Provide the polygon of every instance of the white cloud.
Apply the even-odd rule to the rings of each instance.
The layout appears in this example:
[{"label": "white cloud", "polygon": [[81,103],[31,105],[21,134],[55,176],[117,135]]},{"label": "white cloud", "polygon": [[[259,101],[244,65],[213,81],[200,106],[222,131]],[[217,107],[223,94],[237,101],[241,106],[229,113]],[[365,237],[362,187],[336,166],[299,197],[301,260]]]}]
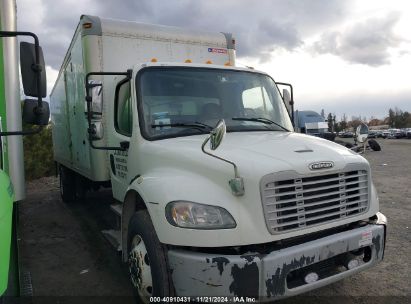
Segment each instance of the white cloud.
[{"label": "white cloud", "polygon": [[[205,30],[233,32],[237,38],[238,62],[257,67],[268,72],[279,81],[288,81],[294,84],[297,106],[301,109],[334,109],[337,113],[353,106],[353,101],[367,100],[369,111],[391,106],[394,99],[406,110],[411,110],[411,94],[409,87],[409,69],[411,62],[411,1],[395,0],[313,0],[309,1],[293,0],[263,0],[256,2],[244,0],[207,1],[185,0],[153,1],[143,0],[139,1],[93,0],[86,1],[70,0],[18,0],[18,27],[22,30],[30,30],[39,34],[47,65],[48,87],[50,91],[81,14],[92,14],[105,17],[179,26]],[[309,47],[318,42],[315,57]],[[400,16],[388,13],[401,12]],[[351,64],[358,61],[366,64]],[[410,100],[408,104],[400,100]]]},{"label": "white cloud", "polygon": [[391,12],[382,18],[377,18],[373,17],[350,25],[341,31],[327,31],[322,35],[320,40],[315,42],[312,47],[314,51],[323,54],[329,53],[338,56],[351,63],[358,63],[373,66],[385,65],[390,63],[390,49],[398,47],[404,39],[394,32],[394,27],[400,18],[399,12]]},{"label": "white cloud", "polygon": [[46,67],[47,83],[47,95],[49,95],[51,91],[58,76],[59,72],[58,70],[54,69],[50,66],[47,65]]}]

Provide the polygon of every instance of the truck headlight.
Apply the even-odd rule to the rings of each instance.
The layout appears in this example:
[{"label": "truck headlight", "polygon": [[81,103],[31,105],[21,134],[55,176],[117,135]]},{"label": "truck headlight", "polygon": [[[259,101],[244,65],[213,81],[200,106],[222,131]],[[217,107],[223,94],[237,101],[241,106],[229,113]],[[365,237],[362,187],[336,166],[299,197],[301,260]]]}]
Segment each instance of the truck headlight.
[{"label": "truck headlight", "polygon": [[166,207],[166,218],[171,225],[184,228],[199,229],[227,229],[236,227],[236,223],[230,213],[225,209],[220,207],[184,201],[172,201]]}]

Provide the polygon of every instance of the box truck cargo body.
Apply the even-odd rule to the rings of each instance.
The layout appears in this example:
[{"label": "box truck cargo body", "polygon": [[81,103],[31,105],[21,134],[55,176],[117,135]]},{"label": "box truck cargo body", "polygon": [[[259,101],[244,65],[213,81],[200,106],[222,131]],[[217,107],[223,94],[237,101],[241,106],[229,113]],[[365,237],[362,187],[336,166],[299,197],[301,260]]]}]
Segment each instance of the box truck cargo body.
[{"label": "box truck cargo body", "polygon": [[111,185],[114,200],[112,209],[119,218],[119,226],[104,232],[129,264],[130,278],[138,296],[147,302],[152,296],[186,296],[195,301],[203,301],[195,296],[254,296],[264,300],[295,295],[333,282],[374,265],[382,259],[385,245],[385,218],[379,211],[378,198],[372,182],[369,164],[363,157],[341,146],[325,140],[293,132],[292,118],[292,93],[278,91],[278,84],[267,73],[235,66],[235,42],[230,34],[203,32],[82,16],[51,95],[54,154],[60,169],[61,194],[65,202],[84,199],[86,190]]},{"label": "box truck cargo body", "polygon": [[[55,158],[57,162],[73,168],[81,174],[94,181],[105,181],[110,180],[109,167],[106,152],[90,148],[87,139],[87,127],[84,113],[86,111],[84,78],[86,73],[92,71],[124,71],[138,63],[162,61],[202,63],[227,64],[234,65],[234,56],[233,42],[230,34],[211,34],[206,32],[190,31],[167,27],[109,20],[100,21],[94,17],[88,16],[83,16],[74,36],[51,95],[51,102],[54,126],[53,130],[55,143]],[[102,133],[106,134],[113,129],[113,102],[104,102],[95,109],[103,114],[95,116],[94,121],[102,127]],[[114,76],[95,77],[95,81],[103,81],[104,85],[97,90],[104,101],[114,99]],[[108,136],[102,136],[101,140],[96,142],[96,145],[108,145]]]}]

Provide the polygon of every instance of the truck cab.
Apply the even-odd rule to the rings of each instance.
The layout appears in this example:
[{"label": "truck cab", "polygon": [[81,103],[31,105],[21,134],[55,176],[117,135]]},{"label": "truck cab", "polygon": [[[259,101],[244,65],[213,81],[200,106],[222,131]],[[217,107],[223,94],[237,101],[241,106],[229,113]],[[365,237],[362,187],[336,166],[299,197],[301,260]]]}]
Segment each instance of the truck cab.
[{"label": "truck cab", "polygon": [[[322,139],[293,132],[293,128],[287,108],[274,80],[267,74],[254,70],[204,65],[182,65],[157,63],[140,65],[129,81],[119,80],[114,93],[114,130],[109,130],[111,146],[127,144],[127,151],[110,153],[111,177],[114,197],[128,210],[128,195],[136,196],[144,202],[159,242],[172,247],[168,251],[168,260],[177,294],[189,296],[192,289],[201,295],[240,295],[289,296],[335,280],[331,273],[334,268],[326,269],[318,281],[306,283],[304,278],[327,260],[342,265],[352,260],[357,266],[340,273],[341,277],[370,266],[382,258],[384,226],[362,226],[357,223],[371,218],[378,213],[378,199],[372,183],[369,164],[364,158],[339,145]],[[203,152],[201,147],[216,124],[221,120],[225,122],[226,134],[215,151],[206,146]],[[245,290],[236,289],[249,271],[253,273],[255,283]],[[304,240],[312,237],[313,241],[286,249],[279,244],[295,239]],[[239,191],[231,186],[230,180],[241,177],[243,189]],[[314,238],[321,232],[329,235],[319,242]],[[130,243],[134,240],[124,234],[123,243]],[[123,248],[124,252],[133,253],[133,248]],[[123,214],[123,225],[127,224],[127,216]],[[367,240],[362,239],[368,234],[373,236]]]},{"label": "truck cab", "polygon": [[[100,19],[83,15],[51,96],[51,105],[55,159],[60,164],[62,197],[67,202],[75,200],[85,187],[111,186],[114,203],[113,207],[121,223],[111,235],[117,238],[123,261],[128,263],[131,281],[138,297],[147,302],[151,297],[172,296],[186,296],[200,302],[199,296],[243,296],[258,297],[262,300],[291,296],[331,283],[374,265],[383,259],[386,219],[379,211],[379,205],[368,162],[361,156],[340,145],[323,139],[294,132],[292,113],[292,93],[280,92],[277,82],[266,73],[252,69],[235,67],[233,44],[230,35],[220,33],[213,35],[171,28]],[[148,48],[156,55],[142,54]]]}]

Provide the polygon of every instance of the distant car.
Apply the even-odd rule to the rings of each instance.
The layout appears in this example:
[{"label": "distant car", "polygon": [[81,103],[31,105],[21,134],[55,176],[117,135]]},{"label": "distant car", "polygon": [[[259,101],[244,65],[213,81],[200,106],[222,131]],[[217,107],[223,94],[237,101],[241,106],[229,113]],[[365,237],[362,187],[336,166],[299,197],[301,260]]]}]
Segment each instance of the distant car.
[{"label": "distant car", "polygon": [[377,136],[377,132],[375,131],[370,131],[368,135],[368,138],[376,138]]},{"label": "distant car", "polygon": [[387,138],[391,133],[391,132],[387,130],[383,130],[382,132],[382,136],[383,138]]},{"label": "distant car", "polygon": [[388,129],[389,133],[387,137],[387,138],[392,139],[398,139],[403,137],[403,134],[401,130],[399,129]]},{"label": "distant car", "polygon": [[331,141],[335,141],[336,133],[332,132],[323,132],[325,133],[321,133],[315,136],[317,136]]},{"label": "distant car", "polygon": [[340,135],[340,137],[345,138],[352,138],[354,135],[354,133],[350,131],[346,132],[344,132],[344,133]]},{"label": "distant car", "polygon": [[406,128],[402,128],[400,131],[401,138],[403,138],[407,137],[407,133],[408,129]]},{"label": "distant car", "polygon": [[402,131],[403,130],[397,129],[396,129],[392,131],[392,133],[394,137],[394,138],[399,139],[403,137],[404,137],[404,135]]},{"label": "distant car", "polygon": [[376,138],[385,138],[385,137],[382,130],[377,130],[376,132],[375,130],[376,136]]}]

